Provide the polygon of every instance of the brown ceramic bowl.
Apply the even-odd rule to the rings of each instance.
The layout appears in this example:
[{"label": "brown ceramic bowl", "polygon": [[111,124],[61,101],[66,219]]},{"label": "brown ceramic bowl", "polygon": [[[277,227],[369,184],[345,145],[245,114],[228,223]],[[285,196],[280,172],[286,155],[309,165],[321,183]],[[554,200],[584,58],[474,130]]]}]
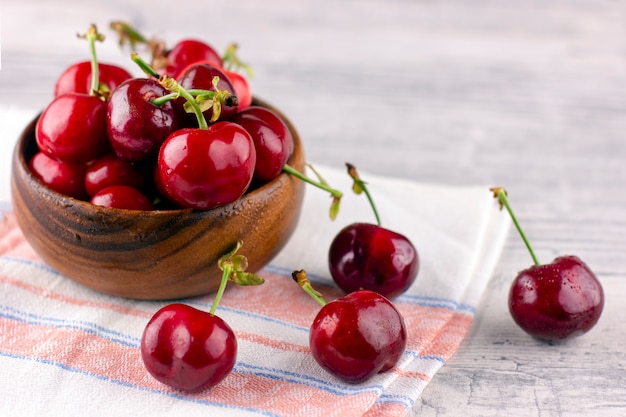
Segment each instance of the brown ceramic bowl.
[{"label": "brown ceramic bowl", "polygon": [[[242,240],[244,244],[239,253],[246,256],[249,261],[248,271],[259,271],[285,246],[297,224],[304,194],[304,182],[285,173],[268,183],[248,192],[236,202],[206,212],[188,209],[164,210],[148,212],[105,208],[65,196],[46,187],[32,175],[27,166],[27,162],[37,150],[35,139],[36,118],[24,130],[18,141],[13,155],[11,187],[14,211],[19,225],[26,239],[36,252],[49,266],[69,278],[95,290],[113,295],[137,299],[172,299],[207,294],[217,289],[221,276],[217,263],[219,257],[233,248],[237,241]],[[255,104],[270,108],[283,117],[295,140],[295,150],[288,163],[300,171],[304,170],[305,160],[302,144],[296,131],[288,119],[268,103],[255,99]]]}]

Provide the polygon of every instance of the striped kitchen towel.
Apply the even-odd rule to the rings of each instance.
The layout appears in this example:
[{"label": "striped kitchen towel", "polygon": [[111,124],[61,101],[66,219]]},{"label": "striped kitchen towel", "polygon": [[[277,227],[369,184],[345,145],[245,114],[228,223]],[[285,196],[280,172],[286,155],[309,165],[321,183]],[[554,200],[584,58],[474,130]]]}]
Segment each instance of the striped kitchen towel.
[{"label": "striped kitchen towel", "polygon": [[[507,214],[501,213],[487,186],[475,187],[455,187],[424,184],[367,174],[366,167],[359,167],[373,194],[385,227],[407,235],[417,247],[421,262],[418,278],[408,291],[393,301],[406,321],[408,333],[407,349],[395,368],[358,385],[345,384],[318,367],[308,349],[308,329],[320,307],[293,282],[290,275],[294,269],[304,269],[327,300],[342,296],[330,277],[326,260],[328,245],[339,229],[354,221],[375,221],[366,198],[349,193],[351,182],[344,169],[317,166],[318,170],[332,185],[346,191],[339,215],[334,222],[328,219],[329,195],[308,187],[299,225],[285,249],[260,272],[267,282],[257,287],[229,286],[216,312],[234,328],[240,346],[233,372],[215,389],[191,395],[176,391],[154,380],[145,370],[139,352],[140,337],[148,320],[165,302],[127,300],[95,292],[65,278],[41,262],[24,239],[6,199],[0,209],[0,390],[4,392],[0,407],[1,416],[61,415],[66,416],[290,416],[406,416],[431,378],[458,349],[470,327],[481,296],[496,265],[510,225]],[[202,309],[210,309],[213,294],[181,301]]]}]

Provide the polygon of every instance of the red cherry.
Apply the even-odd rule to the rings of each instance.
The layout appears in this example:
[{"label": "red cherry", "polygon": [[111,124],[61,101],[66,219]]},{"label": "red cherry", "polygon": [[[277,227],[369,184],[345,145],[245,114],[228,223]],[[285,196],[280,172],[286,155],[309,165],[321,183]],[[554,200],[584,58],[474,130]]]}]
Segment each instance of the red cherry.
[{"label": "red cherry", "polygon": [[[185,39],[176,43],[166,54],[166,65],[164,69],[164,74],[177,79],[180,75],[182,70],[190,65],[199,62],[206,62],[217,67],[222,67],[223,64],[220,56],[213,47],[202,41],[193,39]],[[153,66],[158,70],[163,67],[156,61]]]},{"label": "red cherry", "polygon": [[250,185],[256,161],[256,153],[252,139],[246,130],[232,122],[219,122],[202,129],[181,129],[171,134],[162,145],[158,157],[158,175],[157,184],[166,198],[181,206],[203,210],[230,203],[241,197]]},{"label": "red cherry", "polygon": [[150,211],[153,210],[153,206],[149,199],[142,193],[138,190],[132,187],[124,185],[114,185],[105,188],[97,192],[91,199],[92,204],[101,206],[121,209]]},{"label": "red cherry", "polygon": [[419,263],[418,254],[413,244],[405,236],[377,225],[365,223],[356,223],[346,227],[339,232],[333,240],[329,249],[329,266],[331,274],[334,280],[341,289],[348,293],[361,289],[368,289],[379,293],[388,298],[394,298],[407,290],[414,282],[418,273]]},{"label": "red cherry", "polygon": [[[213,82],[214,77],[219,77],[219,81],[217,84],[217,90],[220,91],[224,90],[231,95],[221,106],[221,112],[217,121],[222,121],[230,119],[237,111],[238,105],[238,100],[235,89],[229,78],[220,68],[211,65],[199,63],[191,65],[182,73],[178,79],[179,85],[188,90],[193,89],[216,91]],[[212,120],[213,112],[213,108],[208,108],[203,113],[207,121]],[[194,124],[197,118],[192,114],[188,114],[188,120]],[[185,100],[181,98],[179,101],[181,107]]]},{"label": "red cherry", "polygon": [[106,103],[97,97],[78,93],[67,93],[56,98],[44,109],[36,125],[36,140],[40,150],[52,158],[73,163],[85,163],[93,160],[104,153],[109,147],[106,130]]},{"label": "red cherry", "polygon": [[88,198],[87,192],[85,188],[84,179],[87,168],[87,165],[64,162],[51,158],[42,152],[37,152],[29,162],[29,168],[33,175],[50,188],[58,192],[77,199],[84,200]]},{"label": "red cherry", "polygon": [[540,339],[553,341],[565,339],[586,333],[597,323],[603,310],[604,296],[601,284],[590,268],[576,256],[562,256],[555,259],[552,263],[532,266],[520,272],[512,283],[509,295],[509,310],[515,322],[529,334]]},{"label": "red cherry", "polygon": [[[57,97],[66,93],[77,93],[90,94],[92,86],[92,72],[91,61],[83,61],[72,65],[65,69],[56,81],[54,89],[54,96]],[[124,81],[133,77],[126,69],[115,65],[102,63],[98,63],[100,84],[106,85],[109,91],[112,91]]]},{"label": "red cherry", "polygon": [[231,82],[234,88],[238,101],[238,106],[237,111],[239,112],[251,106],[252,102],[252,95],[249,83],[245,77],[238,73],[224,69],[223,71],[228,78]]},{"label": "red cherry", "polygon": [[350,292],[360,289],[368,289],[379,293],[388,298],[394,298],[407,290],[413,283],[417,276],[419,268],[419,259],[417,251],[412,243],[406,236],[382,227],[380,219],[372,198],[365,184],[359,176],[354,166],[347,162],[348,173],[354,181],[353,190],[357,193],[365,193],[375,214],[377,225],[366,223],[355,223],[343,228],[335,237],[330,245],[328,260],[330,272],[337,285],[346,292]]},{"label": "red cherry", "polygon": [[141,340],[141,355],[146,368],[152,376],[161,382],[177,389],[192,392],[210,388],[221,382],[232,370],[236,361],[237,341],[232,329],[219,317],[183,304],[175,303],[163,307],[151,318],[144,331]]},{"label": "red cherry", "polygon": [[129,162],[120,158],[112,153],[107,153],[90,164],[85,174],[85,186],[88,194],[93,197],[98,191],[109,186],[116,185],[127,185],[140,190],[146,186],[151,178],[151,173],[149,169],[143,165]]},{"label": "red cherry", "polygon": [[604,304],[604,294],[601,284],[589,267],[576,256],[559,256],[549,264],[540,264],[509,203],[506,192],[502,187],[495,187],[491,189],[501,206],[506,208],[513,221],[533,260],[534,265],[520,272],[512,283],[508,298],[509,310],[516,324],[531,336],[548,341],[563,340],[581,335],[593,328],[600,318]]},{"label": "red cherry", "polygon": [[170,101],[157,105],[150,100],[161,98],[169,92],[155,80],[146,78],[135,78],[124,82],[110,95],[107,107],[107,131],[110,143],[115,153],[121,158],[133,161],[145,160],[155,156],[166,137],[178,128],[178,123],[176,111]]},{"label": "red cherry", "polygon": [[280,174],[292,153],[294,148],[294,142],[291,133],[286,125],[278,115],[270,110],[259,106],[253,106],[245,109],[234,115],[231,120],[236,123],[244,127],[250,134],[253,140],[257,154],[257,161],[255,169],[254,178],[260,181],[268,181],[274,178]]}]

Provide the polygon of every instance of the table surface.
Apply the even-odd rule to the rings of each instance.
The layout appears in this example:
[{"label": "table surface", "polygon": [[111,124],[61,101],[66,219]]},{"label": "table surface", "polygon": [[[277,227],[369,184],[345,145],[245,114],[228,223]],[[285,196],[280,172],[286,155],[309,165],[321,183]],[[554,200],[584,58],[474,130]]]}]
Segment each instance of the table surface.
[{"label": "table surface", "polygon": [[[501,185],[508,189],[511,202],[540,259],[546,262],[561,254],[578,254],[597,274],[607,294],[604,313],[594,330],[567,343],[547,344],[531,338],[515,326],[507,311],[507,292],[514,275],[532,262],[518,234],[511,233],[468,336],[459,350],[431,381],[412,411],[419,416],[500,416],[505,409],[508,416],[626,416],[626,331],[623,309],[626,287],[626,4],[616,1],[556,0],[551,2],[479,1],[345,0],[340,2],[279,0],[224,2],[208,0],[169,4],[163,1],[115,0],[96,2],[5,0],[0,8],[1,36],[0,105],[40,109],[50,100],[53,81],[68,64],[86,57],[85,45],[73,37],[93,23],[113,38],[107,23],[120,19],[171,42],[183,37],[202,37],[220,49],[237,41],[241,58],[254,66],[253,92],[279,106],[292,119],[306,144],[308,160],[341,167],[348,160],[365,171],[446,185]],[[100,48],[99,59],[121,61],[118,46]],[[0,138],[3,146],[14,138]]]}]

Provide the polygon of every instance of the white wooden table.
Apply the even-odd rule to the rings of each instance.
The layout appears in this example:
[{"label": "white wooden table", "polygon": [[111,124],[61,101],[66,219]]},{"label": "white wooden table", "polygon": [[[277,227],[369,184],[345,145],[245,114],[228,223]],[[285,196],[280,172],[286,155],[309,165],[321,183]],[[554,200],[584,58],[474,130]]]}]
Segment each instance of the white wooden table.
[{"label": "white wooden table", "polygon": [[[606,293],[605,311],[598,325],[589,334],[566,343],[550,345],[532,339],[514,325],[506,308],[507,290],[514,275],[532,262],[518,235],[512,232],[469,335],[460,349],[435,377],[413,409],[416,416],[626,416],[626,328],[624,321],[626,278],[626,4],[618,1],[558,0],[552,2],[375,0],[341,1],[280,0],[221,2],[211,0],[178,2],[127,0],[94,2],[7,0],[0,6],[1,36],[0,104],[42,109],[51,96],[53,82],[67,64],[85,57],[85,46],[73,37],[93,22],[106,32],[108,21],[121,18],[173,42],[183,36],[202,36],[220,49],[234,41],[240,45],[240,57],[253,64],[257,75],[252,84],[255,94],[276,104],[292,119],[306,143],[309,160],[340,166],[347,160],[368,171],[441,184],[505,186],[519,217],[541,260],[547,262],[559,254],[577,254],[599,275]],[[116,48],[101,48],[100,59],[120,59]]]}]

